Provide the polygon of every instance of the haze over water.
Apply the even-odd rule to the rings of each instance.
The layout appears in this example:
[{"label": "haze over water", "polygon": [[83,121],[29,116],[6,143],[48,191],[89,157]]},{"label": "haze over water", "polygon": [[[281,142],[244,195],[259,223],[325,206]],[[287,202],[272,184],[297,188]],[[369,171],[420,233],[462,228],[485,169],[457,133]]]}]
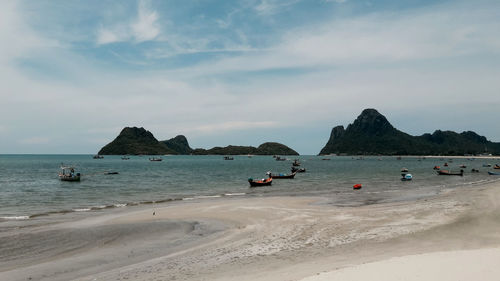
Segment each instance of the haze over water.
[{"label": "haze over water", "polygon": [[[92,159],[91,155],[1,155],[0,161],[0,222],[29,219],[34,221],[42,215],[56,216],[60,213],[107,211],[105,209],[173,200],[209,199],[218,198],[222,200],[238,196],[279,196],[283,195],[300,196],[320,195],[325,198],[324,203],[345,206],[404,200],[412,200],[436,194],[444,189],[488,181],[493,181],[496,177],[489,176],[483,164],[494,164],[500,160],[482,159],[456,159],[451,162],[447,159],[406,157],[398,161],[396,157],[349,157],[329,157],[331,161],[325,161],[319,156],[288,157],[288,161],[276,161],[270,156],[235,156],[233,161],[224,161],[221,156],[164,156],[162,162],[149,162],[148,157],[130,156],[130,160],[121,160],[120,156],[107,156],[103,159]],[[272,186],[255,188],[249,188],[248,177],[256,179],[266,177],[266,172],[289,173],[294,158],[299,158],[307,172],[297,174],[294,180],[274,180]],[[75,166],[77,171],[82,173],[82,182],[60,182],[57,175],[61,164]],[[444,162],[450,162],[450,169],[458,171],[460,163],[467,165],[465,176],[438,176],[432,168],[436,165],[443,166]],[[413,181],[402,182],[400,169],[408,168],[413,176]],[[361,191],[353,191],[352,185],[358,183],[364,184]],[[480,169],[480,173],[469,173],[472,168]],[[120,172],[116,175],[106,175],[105,172]]]}]

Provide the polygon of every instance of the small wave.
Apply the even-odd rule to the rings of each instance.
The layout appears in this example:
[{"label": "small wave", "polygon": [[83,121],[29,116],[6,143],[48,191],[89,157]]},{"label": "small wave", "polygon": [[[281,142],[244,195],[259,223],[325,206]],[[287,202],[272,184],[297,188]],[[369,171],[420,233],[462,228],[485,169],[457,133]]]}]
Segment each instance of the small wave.
[{"label": "small wave", "polygon": [[125,207],[128,205],[126,204],[114,204],[114,206],[118,208]]},{"label": "small wave", "polygon": [[187,198],[182,198],[182,200],[193,200],[196,198],[189,197],[185,197]]},{"label": "small wave", "polygon": [[200,199],[215,198],[219,198],[222,196],[220,195],[207,195],[203,196],[196,196],[193,198]]},{"label": "small wave", "polygon": [[245,193],[228,193],[224,194],[224,196],[242,196],[247,194]]},{"label": "small wave", "polygon": [[91,211],[91,208],[79,208],[77,209],[72,209],[72,211],[77,212],[82,212]]},{"label": "small wave", "polygon": [[26,220],[30,218],[29,216],[2,216],[4,217],[0,217],[0,220]]}]

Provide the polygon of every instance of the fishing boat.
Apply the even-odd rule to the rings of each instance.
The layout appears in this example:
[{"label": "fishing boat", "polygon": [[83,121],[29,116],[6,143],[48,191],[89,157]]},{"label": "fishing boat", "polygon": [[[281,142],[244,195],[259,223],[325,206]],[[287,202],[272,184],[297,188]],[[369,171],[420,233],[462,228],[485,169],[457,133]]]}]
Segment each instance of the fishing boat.
[{"label": "fishing boat", "polygon": [[402,167],[401,172],[407,172],[410,171],[406,168],[403,168]]},{"label": "fishing boat", "polygon": [[278,156],[274,159],[277,161],[286,161],[286,158],[283,158],[279,156]]},{"label": "fishing boat", "polygon": [[97,154],[98,155],[94,155],[93,158],[94,159],[101,159],[105,158],[101,155]]},{"label": "fishing boat", "polygon": [[249,178],[248,181],[249,182],[251,187],[266,186],[268,186],[272,184],[272,178],[263,179],[259,180],[254,180],[251,178]]},{"label": "fishing boat", "polygon": [[123,160],[128,160],[131,158],[127,156],[124,156],[120,158]]},{"label": "fishing boat", "polygon": [[461,170],[459,171],[461,172],[452,172],[448,170],[439,170],[437,171],[438,175],[450,175],[463,176],[463,172],[465,171]]},{"label": "fishing boat", "polygon": [[498,172],[494,172],[488,171],[488,174],[491,175],[500,175],[500,173]]},{"label": "fishing boat", "polygon": [[297,160],[299,159],[295,159],[293,163],[292,164],[293,166],[297,166],[296,167],[301,165],[301,163]]},{"label": "fishing boat", "polygon": [[462,164],[458,167],[462,168],[466,168],[466,165]]},{"label": "fishing boat", "polygon": [[296,174],[296,172],[294,172],[290,174],[281,174],[283,173],[277,174],[272,174],[271,172],[267,172],[269,178],[282,179],[293,179]]},{"label": "fishing boat", "polygon": [[81,177],[81,174],[79,173],[75,173],[75,171],[74,167],[68,166],[62,166],[61,168],[61,172],[59,173],[59,177],[61,181],[72,181],[72,182],[76,181],[80,181]]},{"label": "fishing boat", "polygon": [[232,157],[226,156],[225,155],[223,159],[226,160],[234,160],[234,158]]},{"label": "fishing boat", "polygon": [[356,190],[358,190],[362,188],[362,184],[355,184],[354,186],[353,184],[353,189]]},{"label": "fishing boat", "polygon": [[491,164],[484,164],[481,166],[486,167],[491,167]]},{"label": "fishing boat", "polygon": [[151,157],[153,158],[149,158],[149,161],[156,162],[164,160],[160,157]]},{"label": "fishing boat", "polygon": [[306,169],[304,168],[300,168],[292,167],[291,170],[292,173],[301,173],[306,172]]},{"label": "fishing boat", "polygon": [[496,169],[500,169],[500,166],[497,164],[492,168]]},{"label": "fishing boat", "polygon": [[440,166],[434,166],[433,169],[436,170],[440,170],[441,169]]}]

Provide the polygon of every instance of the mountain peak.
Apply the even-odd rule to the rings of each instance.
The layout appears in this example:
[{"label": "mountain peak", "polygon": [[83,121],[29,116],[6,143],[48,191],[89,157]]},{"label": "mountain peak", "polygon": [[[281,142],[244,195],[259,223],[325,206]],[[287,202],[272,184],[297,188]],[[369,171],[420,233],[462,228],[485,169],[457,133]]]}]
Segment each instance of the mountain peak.
[{"label": "mountain peak", "polygon": [[370,108],[368,109],[364,109],[354,122],[347,127],[346,131],[353,131],[371,135],[376,134],[378,135],[394,131],[395,129],[389,122],[386,117],[381,114],[375,109]]}]

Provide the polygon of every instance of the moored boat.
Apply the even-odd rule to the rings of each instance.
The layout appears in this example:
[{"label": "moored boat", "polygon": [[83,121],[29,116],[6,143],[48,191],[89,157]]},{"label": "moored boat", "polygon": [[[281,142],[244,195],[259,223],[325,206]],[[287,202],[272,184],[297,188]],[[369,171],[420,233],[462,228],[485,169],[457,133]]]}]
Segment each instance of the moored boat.
[{"label": "moored boat", "polygon": [[494,172],[488,171],[488,174],[491,175],[500,175],[500,173],[496,172]]},{"label": "moored boat", "polygon": [[463,176],[464,171],[462,170],[459,171],[461,172],[452,172],[448,170],[439,170],[437,171],[438,175],[450,175]]},{"label": "moored boat", "polygon": [[157,162],[164,160],[160,157],[153,157],[148,159],[150,160],[148,161]]},{"label": "moored boat", "polygon": [[101,159],[105,158],[101,155],[97,154],[98,155],[94,155],[93,158],[94,159]]},{"label": "moored boat", "polygon": [[225,155],[223,159],[226,160],[234,160],[234,158],[232,157],[226,156]]},{"label": "moored boat", "polygon": [[266,173],[268,174],[269,178],[282,179],[293,179],[296,174],[296,172],[294,172],[290,174],[281,174],[283,173],[277,174],[273,174],[270,172]]},{"label": "moored boat", "polygon": [[272,185],[272,178],[263,179],[259,180],[254,180],[251,178],[249,178],[248,181],[249,182],[251,187],[265,186]]},{"label": "moored boat", "polygon": [[411,181],[413,177],[412,176],[412,175],[408,173],[409,174],[402,174],[402,176],[401,180],[404,181]]},{"label": "moored boat", "polygon": [[362,184],[355,184],[354,186],[353,184],[353,189],[358,190],[362,188]]},{"label": "moored boat", "polygon": [[297,160],[299,159],[295,159],[293,163],[292,164],[293,166],[297,166],[296,167],[301,165],[301,163]]},{"label": "moored boat", "polygon": [[497,164],[492,168],[496,169],[500,169],[500,166]]},{"label": "moored boat", "polygon": [[59,177],[61,181],[72,181],[72,182],[76,181],[80,181],[81,177],[81,174],[79,173],[75,173],[75,171],[74,167],[68,166],[62,166],[61,168],[61,172],[59,173]]},{"label": "moored boat", "polygon": [[301,173],[306,172],[306,169],[304,168],[300,168],[292,167],[291,170],[292,173]]}]

